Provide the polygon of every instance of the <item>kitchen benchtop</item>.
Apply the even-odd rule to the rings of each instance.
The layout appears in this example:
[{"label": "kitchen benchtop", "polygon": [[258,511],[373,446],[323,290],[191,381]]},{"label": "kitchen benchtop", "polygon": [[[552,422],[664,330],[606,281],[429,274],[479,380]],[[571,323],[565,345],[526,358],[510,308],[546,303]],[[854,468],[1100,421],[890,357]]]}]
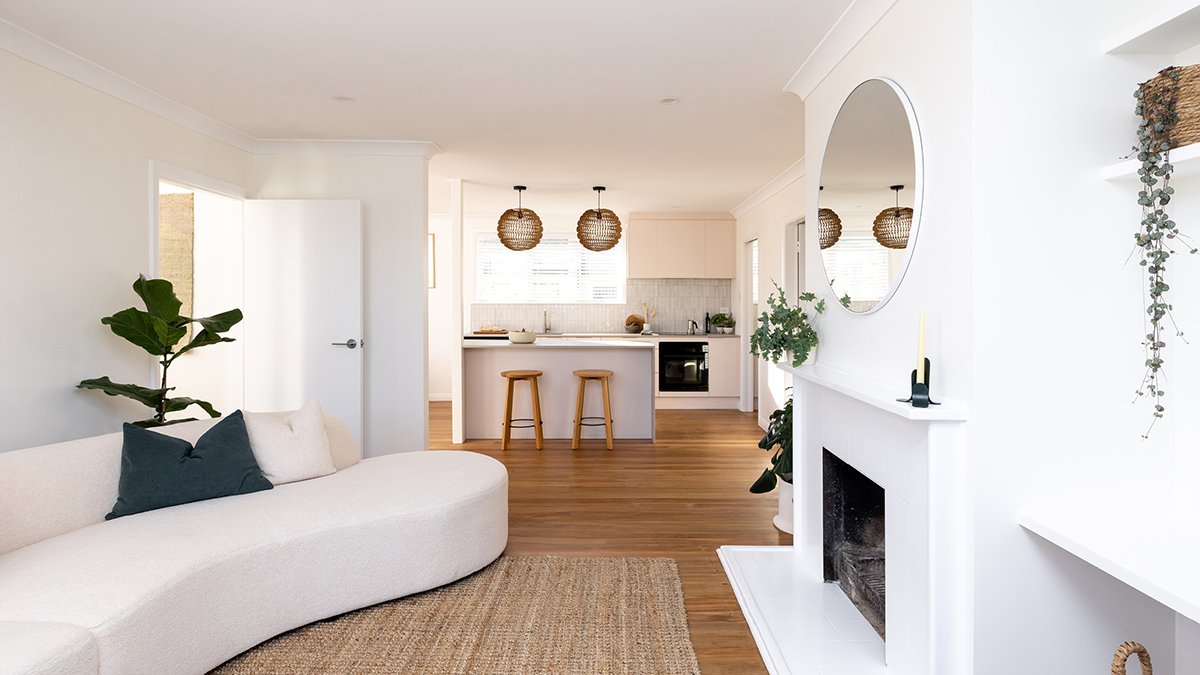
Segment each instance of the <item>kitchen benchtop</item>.
[{"label": "kitchen benchtop", "polygon": [[528,348],[549,349],[653,349],[654,344],[650,342],[622,339],[579,339],[571,337],[561,339],[556,337],[540,338],[534,343],[522,344],[512,343],[507,340],[485,339],[463,339],[463,349],[495,348],[500,349]]},{"label": "kitchen benchtop", "polygon": [[[706,334],[700,333],[693,335],[682,333],[654,333],[646,335],[638,333],[553,333],[546,334],[538,333],[538,339],[611,339],[626,340],[660,338],[685,338],[703,340],[718,338],[740,338],[739,334]],[[507,340],[507,336],[502,334],[469,334],[464,336],[467,340]]]}]

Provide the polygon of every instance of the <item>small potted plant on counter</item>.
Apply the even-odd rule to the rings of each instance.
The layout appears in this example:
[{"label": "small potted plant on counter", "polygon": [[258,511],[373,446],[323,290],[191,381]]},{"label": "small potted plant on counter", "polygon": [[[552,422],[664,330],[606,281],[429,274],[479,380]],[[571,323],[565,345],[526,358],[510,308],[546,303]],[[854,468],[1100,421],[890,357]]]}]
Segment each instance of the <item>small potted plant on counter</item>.
[{"label": "small potted plant on counter", "polygon": [[[790,306],[781,288],[774,283],[777,294],[772,292],[768,300],[768,311],[764,311],[759,319],[759,324],[750,337],[751,354],[773,363],[779,363],[786,355],[791,365],[797,367],[804,363],[815,361],[815,351],[819,342],[819,338],[807,312],[799,306]],[[818,315],[825,311],[824,299],[812,305],[814,313]],[[812,293],[804,293],[799,296],[801,302],[812,303],[817,297]]]},{"label": "small potted plant on counter", "polygon": [[793,431],[793,402],[790,396],[783,407],[773,412],[765,434],[758,444],[760,448],[767,450],[775,449],[770,465],[749,489],[751,493],[760,494],[769,492],[779,485],[779,513],[773,520],[776,527],[785,533],[793,534],[793,504],[792,465]]},{"label": "small potted plant on counter", "polygon": [[713,316],[711,320],[712,325],[717,328],[719,333],[725,334],[729,334],[733,333],[734,322],[731,316],[723,313],[718,313]]}]

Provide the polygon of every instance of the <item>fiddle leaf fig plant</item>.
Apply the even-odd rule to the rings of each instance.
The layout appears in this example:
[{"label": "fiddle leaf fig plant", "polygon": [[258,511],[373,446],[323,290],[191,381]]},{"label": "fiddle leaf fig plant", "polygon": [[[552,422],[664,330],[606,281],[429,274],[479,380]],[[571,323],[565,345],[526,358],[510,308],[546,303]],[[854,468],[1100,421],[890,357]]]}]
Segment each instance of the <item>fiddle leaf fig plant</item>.
[{"label": "fiddle leaf fig plant", "polygon": [[[808,313],[802,307],[788,305],[784,291],[773,281],[776,291],[769,296],[767,304],[769,311],[764,311],[759,319],[759,324],[750,338],[751,354],[777,364],[790,350],[793,366],[800,366],[808,357],[810,352],[819,342],[818,334],[810,322]],[[817,298],[814,293],[803,293],[799,297],[800,302],[811,303]],[[825,311],[825,300],[813,304],[813,312],[819,315]]]},{"label": "fiddle leaf fig plant", "polygon": [[1163,351],[1166,346],[1164,332],[1168,319],[1178,338],[1183,336],[1171,314],[1172,306],[1166,297],[1170,288],[1165,279],[1166,264],[1175,253],[1185,251],[1194,255],[1197,251],[1165,211],[1175,191],[1169,184],[1174,167],[1170,164],[1169,152],[1177,143],[1170,135],[1178,119],[1176,104],[1180,78],[1179,67],[1163,69],[1155,78],[1140,85],[1134,95],[1137,101],[1135,112],[1141,119],[1137,132],[1138,144],[1133,149],[1142,165],[1137,171],[1142,187],[1138,194],[1138,203],[1142,208],[1142,218],[1134,241],[1140,255],[1139,265],[1146,269],[1147,322],[1145,371],[1136,395],[1151,397],[1154,402],[1153,419],[1143,438],[1147,437],[1158,419],[1163,418]]},{"label": "fiddle leaf fig plant", "polygon": [[[167,395],[175,388],[166,386],[169,367],[181,355],[199,347],[235,340],[221,335],[243,319],[241,310],[233,309],[210,317],[193,318],[180,315],[182,304],[174,293],[172,284],[168,280],[150,279],[141,274],[132,286],[146,307],[145,312],[132,307],[101,319],[101,323],[109,326],[112,332],[160,359],[162,374],[160,388],[154,389],[132,384],[113,383],[108,376],[80,381],[77,388],[98,390],[110,396],[124,396],[149,407],[155,412],[152,418],[133,423],[144,428],[155,427],[196,420],[192,418],[167,420],[166,414],[182,411],[193,405],[200,406],[211,418],[220,417],[221,413],[208,402],[188,397],[171,397]],[[176,349],[177,344],[188,334],[188,325],[195,323],[201,327],[187,343]]]},{"label": "fiddle leaf fig plant", "polygon": [[771,460],[771,467],[767,468],[749,489],[751,493],[759,494],[769,492],[777,486],[778,478],[790,483],[793,471],[792,449],[793,445],[793,402],[790,396],[783,407],[773,412],[765,434],[758,444],[759,448],[767,450],[778,448]]}]

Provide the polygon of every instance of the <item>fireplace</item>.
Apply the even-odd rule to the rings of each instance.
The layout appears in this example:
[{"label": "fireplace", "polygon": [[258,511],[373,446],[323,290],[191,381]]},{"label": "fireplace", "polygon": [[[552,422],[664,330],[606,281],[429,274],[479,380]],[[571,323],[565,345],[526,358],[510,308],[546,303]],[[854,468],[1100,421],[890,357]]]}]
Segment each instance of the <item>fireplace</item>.
[{"label": "fireplace", "polygon": [[825,581],[838,584],[880,636],[885,638],[885,492],[883,488],[824,448],[822,453],[823,497],[823,564]]}]

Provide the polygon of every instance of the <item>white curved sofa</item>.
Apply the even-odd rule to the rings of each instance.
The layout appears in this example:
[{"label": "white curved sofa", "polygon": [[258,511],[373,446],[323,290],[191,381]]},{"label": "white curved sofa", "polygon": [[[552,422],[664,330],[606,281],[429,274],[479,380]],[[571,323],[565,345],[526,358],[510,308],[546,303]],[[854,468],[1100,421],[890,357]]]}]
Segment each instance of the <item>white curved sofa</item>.
[{"label": "white curved sofa", "polygon": [[[0,454],[0,674],[201,674],[268,638],[307,623],[446,584],[480,569],[498,557],[507,543],[507,474],[502,464],[487,456],[466,452],[410,452],[359,461],[353,437],[338,419],[325,415],[336,474],[277,486],[270,490],[181,505],[104,521],[117,496],[122,437],[121,433]],[[204,420],[157,430],[194,442],[217,421]]]}]

